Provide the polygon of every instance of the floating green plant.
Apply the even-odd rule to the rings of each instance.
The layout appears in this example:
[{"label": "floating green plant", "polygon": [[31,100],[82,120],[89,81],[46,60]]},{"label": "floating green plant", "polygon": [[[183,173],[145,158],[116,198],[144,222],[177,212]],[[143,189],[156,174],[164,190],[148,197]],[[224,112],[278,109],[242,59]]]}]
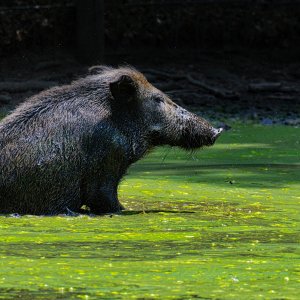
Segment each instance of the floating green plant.
[{"label": "floating green plant", "polygon": [[236,125],[233,130],[223,135],[215,146],[193,153],[170,148],[160,148],[132,167],[119,189],[120,198],[127,210],[121,215],[91,217],[87,216],[71,217],[47,217],[25,216],[19,218],[0,216],[0,299],[116,299],[298,299],[300,282],[300,181],[300,129],[282,126],[272,127]]}]

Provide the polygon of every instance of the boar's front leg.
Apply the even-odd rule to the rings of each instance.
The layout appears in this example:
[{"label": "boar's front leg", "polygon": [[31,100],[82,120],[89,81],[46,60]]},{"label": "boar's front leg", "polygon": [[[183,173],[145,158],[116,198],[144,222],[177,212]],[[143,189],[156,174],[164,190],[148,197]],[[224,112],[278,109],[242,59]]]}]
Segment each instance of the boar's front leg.
[{"label": "boar's front leg", "polygon": [[89,182],[83,187],[82,200],[82,204],[87,205],[90,209],[90,213],[94,214],[117,213],[124,209],[118,200],[117,195],[117,183],[99,181],[94,180]]}]

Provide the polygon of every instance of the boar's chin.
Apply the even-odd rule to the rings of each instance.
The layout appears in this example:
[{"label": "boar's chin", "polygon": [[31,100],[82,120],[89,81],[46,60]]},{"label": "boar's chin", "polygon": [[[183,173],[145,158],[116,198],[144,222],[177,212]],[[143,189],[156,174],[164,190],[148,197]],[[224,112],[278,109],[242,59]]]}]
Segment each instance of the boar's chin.
[{"label": "boar's chin", "polygon": [[194,136],[188,135],[190,136],[183,136],[178,144],[178,146],[186,150],[190,150],[199,149],[206,146],[210,146],[214,144],[215,140],[212,136]]}]

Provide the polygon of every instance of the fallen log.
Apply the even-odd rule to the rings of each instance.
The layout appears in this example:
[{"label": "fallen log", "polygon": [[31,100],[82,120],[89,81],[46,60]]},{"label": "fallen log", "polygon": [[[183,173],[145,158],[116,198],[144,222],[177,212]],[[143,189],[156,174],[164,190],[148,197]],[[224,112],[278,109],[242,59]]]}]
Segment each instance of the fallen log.
[{"label": "fallen log", "polygon": [[215,96],[223,98],[232,99],[239,99],[239,95],[238,94],[231,91],[228,91],[219,89],[209,86],[202,82],[191,77],[191,75],[175,74],[171,74],[163,71],[151,69],[143,69],[143,72],[146,73],[158,76],[165,77],[176,80],[185,79],[187,80],[194,85],[195,85],[201,88],[207,92]]},{"label": "fallen log", "polygon": [[280,82],[261,82],[259,83],[252,83],[248,85],[248,91],[256,93],[265,92],[276,92],[281,91],[282,87],[282,83]]},{"label": "fallen log", "polygon": [[295,96],[288,95],[284,95],[280,94],[282,95],[271,95],[266,98],[268,100],[286,101],[293,101],[297,100],[297,97]]},{"label": "fallen log", "polygon": [[254,93],[258,93],[269,92],[274,93],[278,92],[287,93],[297,93],[298,91],[296,88],[285,86],[280,82],[261,82],[259,83],[252,83],[248,85],[248,91]]},{"label": "fallen log", "polygon": [[186,75],[187,80],[194,85],[195,85],[201,88],[211,94],[218,97],[230,99],[238,99],[239,97],[239,95],[238,94],[231,91],[223,90],[209,86],[206,84],[202,82],[191,77],[191,75]]}]

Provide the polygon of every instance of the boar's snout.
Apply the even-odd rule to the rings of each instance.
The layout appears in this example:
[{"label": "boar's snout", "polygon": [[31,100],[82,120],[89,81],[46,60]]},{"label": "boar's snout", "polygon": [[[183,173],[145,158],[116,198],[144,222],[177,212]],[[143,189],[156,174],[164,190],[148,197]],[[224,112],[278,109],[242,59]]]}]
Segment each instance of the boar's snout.
[{"label": "boar's snout", "polygon": [[217,128],[211,127],[210,134],[209,134],[204,137],[203,146],[210,146],[214,144],[217,139],[221,134],[224,130],[223,128]]},{"label": "boar's snout", "polygon": [[220,135],[224,130],[225,129],[221,127],[216,129],[214,127],[213,132],[214,130],[213,137],[213,141],[215,141]]},{"label": "boar's snout", "polygon": [[213,145],[217,139],[221,134],[224,130],[223,128],[217,128],[217,129],[207,124],[207,126],[198,128],[193,128],[191,131],[190,127],[188,130],[184,130],[178,145],[179,146],[187,150],[195,149]]}]

